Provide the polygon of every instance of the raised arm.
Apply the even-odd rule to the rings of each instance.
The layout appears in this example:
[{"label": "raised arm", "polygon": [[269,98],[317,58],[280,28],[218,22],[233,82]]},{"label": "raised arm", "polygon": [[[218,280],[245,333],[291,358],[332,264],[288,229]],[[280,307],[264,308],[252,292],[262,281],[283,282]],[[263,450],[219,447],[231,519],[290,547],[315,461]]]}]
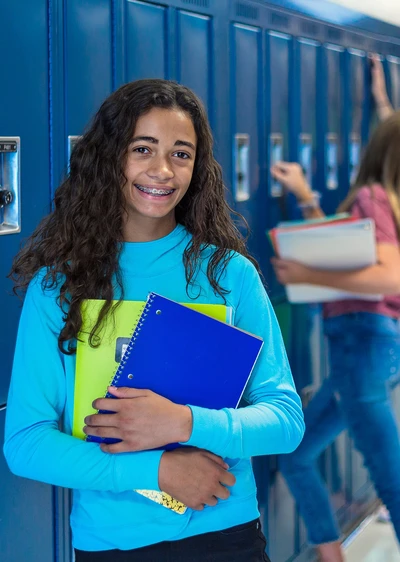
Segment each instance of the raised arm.
[{"label": "raised arm", "polygon": [[375,54],[370,55],[371,67],[371,88],[376,107],[377,113],[380,121],[387,119],[394,111],[389,99],[387,91],[383,66],[379,57]]}]

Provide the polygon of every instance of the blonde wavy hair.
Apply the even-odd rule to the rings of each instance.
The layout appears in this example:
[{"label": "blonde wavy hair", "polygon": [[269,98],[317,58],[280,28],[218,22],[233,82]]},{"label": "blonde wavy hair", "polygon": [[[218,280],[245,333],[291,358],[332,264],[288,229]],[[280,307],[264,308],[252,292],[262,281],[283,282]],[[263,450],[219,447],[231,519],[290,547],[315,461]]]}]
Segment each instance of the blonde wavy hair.
[{"label": "blonde wavy hair", "polygon": [[374,184],[381,184],[387,193],[389,201],[396,223],[398,235],[400,239],[400,111],[396,111],[387,119],[378,125],[371,138],[364,152],[357,177],[346,198],[338,208],[338,212],[345,212],[350,210],[357,196],[359,189],[365,186],[371,186]]}]

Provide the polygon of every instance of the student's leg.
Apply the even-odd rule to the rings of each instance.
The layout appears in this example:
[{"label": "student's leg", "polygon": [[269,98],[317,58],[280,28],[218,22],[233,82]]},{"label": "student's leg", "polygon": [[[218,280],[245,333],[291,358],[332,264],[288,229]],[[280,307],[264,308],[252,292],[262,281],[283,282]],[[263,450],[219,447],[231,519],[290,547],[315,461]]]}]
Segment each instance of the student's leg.
[{"label": "student's leg", "polygon": [[[400,357],[400,338],[381,335],[374,336],[362,334],[354,343],[353,366],[348,377],[338,377],[333,381],[340,395],[342,407],[347,419],[350,432],[354,440],[355,446],[361,453],[380,497],[388,508],[398,538],[400,538],[400,441],[395,417],[390,399],[390,382]],[[335,345],[333,340],[331,346]]]},{"label": "student's leg", "polygon": [[338,406],[331,381],[327,379],[304,411],[306,429],[304,438],[299,447],[292,453],[288,455],[281,455],[279,459],[281,470],[296,501],[307,528],[309,541],[315,545],[337,541],[340,535],[337,523],[331,507],[329,493],[317,467],[317,462],[320,455],[346,427],[344,418]]}]

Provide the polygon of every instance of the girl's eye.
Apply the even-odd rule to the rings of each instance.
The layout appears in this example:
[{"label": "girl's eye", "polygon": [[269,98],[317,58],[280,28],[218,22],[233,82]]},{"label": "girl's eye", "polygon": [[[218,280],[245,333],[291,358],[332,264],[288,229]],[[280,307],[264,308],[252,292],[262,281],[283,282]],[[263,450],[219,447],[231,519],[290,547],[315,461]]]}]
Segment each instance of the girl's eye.
[{"label": "girl's eye", "polygon": [[138,147],[133,149],[133,152],[136,152],[142,154],[148,154],[150,152],[148,148],[144,147]]},{"label": "girl's eye", "polygon": [[190,154],[189,156],[187,153],[179,151],[180,152],[176,152],[175,155],[179,157],[179,158],[186,159],[190,158]]}]

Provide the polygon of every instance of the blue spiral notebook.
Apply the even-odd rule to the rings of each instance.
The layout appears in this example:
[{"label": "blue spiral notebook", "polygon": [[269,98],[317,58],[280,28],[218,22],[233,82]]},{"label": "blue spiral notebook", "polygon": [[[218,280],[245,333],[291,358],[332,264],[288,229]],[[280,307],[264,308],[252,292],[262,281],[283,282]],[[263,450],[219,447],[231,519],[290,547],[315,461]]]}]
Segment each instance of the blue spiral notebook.
[{"label": "blue spiral notebook", "polygon": [[[149,389],[179,404],[189,404],[210,409],[237,408],[263,345],[262,339],[247,332],[189,308],[176,302],[154,293],[150,293],[133,334],[111,382],[112,386]],[[88,435],[87,441],[114,443],[119,440]],[[116,398],[107,393],[107,397]]]}]

